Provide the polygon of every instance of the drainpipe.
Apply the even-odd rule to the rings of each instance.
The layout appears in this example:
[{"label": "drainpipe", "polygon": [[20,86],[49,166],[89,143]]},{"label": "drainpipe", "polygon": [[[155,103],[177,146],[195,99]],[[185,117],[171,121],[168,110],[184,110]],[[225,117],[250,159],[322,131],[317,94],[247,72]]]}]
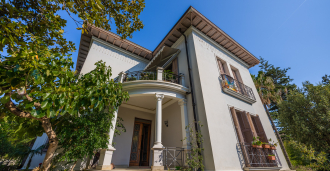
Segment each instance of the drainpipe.
[{"label": "drainpipe", "polygon": [[[181,27],[179,30],[182,35],[184,36],[185,42],[186,55],[187,59],[188,69],[189,80],[191,92],[190,92],[192,97],[192,101],[193,113],[195,124],[195,130],[197,134],[199,131],[197,122],[198,122],[197,116],[196,105],[196,100],[194,94],[194,89],[192,79],[192,75],[191,71],[192,69],[190,63],[190,61],[188,53],[188,48],[187,44],[186,35],[182,32]],[[201,144],[198,141],[197,144],[200,149]]]}]

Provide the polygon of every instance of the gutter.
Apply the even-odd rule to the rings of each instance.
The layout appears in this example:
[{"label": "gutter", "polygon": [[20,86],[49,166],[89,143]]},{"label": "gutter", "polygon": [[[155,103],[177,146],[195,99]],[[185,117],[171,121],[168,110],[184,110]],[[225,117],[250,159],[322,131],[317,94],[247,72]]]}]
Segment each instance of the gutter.
[{"label": "gutter", "polygon": [[[199,132],[197,112],[196,107],[196,100],[194,95],[195,93],[194,94],[194,89],[192,79],[192,74],[191,72],[192,68],[191,68],[189,56],[187,43],[186,36],[182,31],[181,28],[179,29],[180,33],[184,36],[185,43],[185,47],[187,60],[188,67],[189,81],[191,92],[188,94],[191,94],[192,98],[192,102],[193,112],[195,127],[196,135]],[[201,146],[200,142],[197,142],[198,148],[202,147]]]}]

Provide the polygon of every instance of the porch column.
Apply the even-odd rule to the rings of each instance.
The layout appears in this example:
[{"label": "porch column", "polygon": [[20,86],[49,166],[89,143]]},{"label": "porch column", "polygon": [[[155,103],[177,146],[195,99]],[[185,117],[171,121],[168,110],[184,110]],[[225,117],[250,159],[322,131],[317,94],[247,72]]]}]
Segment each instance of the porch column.
[{"label": "porch column", "polygon": [[182,140],[182,148],[183,148],[187,149],[190,148],[188,144],[189,140],[189,131],[185,128],[188,126],[189,122],[188,117],[187,106],[186,99],[182,99],[178,101],[179,107],[180,105],[181,120],[182,138],[183,142]]},{"label": "porch column", "polygon": [[164,97],[164,94],[156,94],[157,105],[156,108],[156,115],[155,130],[155,134],[156,136],[154,145],[152,149],[153,151],[153,160],[152,165],[151,167],[152,171],[160,170],[164,170],[163,161],[163,152],[164,148],[162,144],[161,138],[162,134],[161,135],[162,129],[162,101]]},{"label": "porch column", "polygon": [[118,112],[118,110],[117,110],[113,112],[114,116],[111,122],[112,126],[109,131],[109,137],[108,148],[106,149],[101,149],[100,152],[100,156],[98,164],[96,167],[96,169],[101,170],[110,170],[112,169],[111,166],[112,157],[113,153],[116,149],[112,146],[114,133],[115,131],[116,124]]}]

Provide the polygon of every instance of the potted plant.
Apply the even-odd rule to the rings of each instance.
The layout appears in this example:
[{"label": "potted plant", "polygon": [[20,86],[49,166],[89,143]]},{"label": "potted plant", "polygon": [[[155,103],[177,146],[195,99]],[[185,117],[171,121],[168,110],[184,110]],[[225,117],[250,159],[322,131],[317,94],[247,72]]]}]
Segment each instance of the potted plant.
[{"label": "potted plant", "polygon": [[270,148],[270,144],[268,143],[262,143],[262,147],[265,149],[269,149]]},{"label": "potted plant", "polygon": [[276,160],[275,155],[273,154],[269,154],[267,157],[268,160],[272,161]]},{"label": "potted plant", "polygon": [[259,137],[253,137],[252,147],[255,148],[262,148],[262,143],[259,139]]},{"label": "potted plant", "polygon": [[278,144],[277,141],[275,144],[275,140],[274,142],[271,138],[269,139],[270,145],[270,149],[272,150],[276,150],[276,148]]}]

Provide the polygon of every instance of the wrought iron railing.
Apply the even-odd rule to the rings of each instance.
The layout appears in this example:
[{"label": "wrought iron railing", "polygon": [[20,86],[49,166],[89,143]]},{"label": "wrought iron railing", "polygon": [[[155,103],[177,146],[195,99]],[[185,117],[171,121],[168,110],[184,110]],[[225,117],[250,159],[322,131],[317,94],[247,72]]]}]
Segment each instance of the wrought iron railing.
[{"label": "wrought iron railing", "polygon": [[[264,148],[256,148],[249,144],[245,143],[238,143],[237,146],[238,154],[239,152],[241,158],[240,160],[243,167],[281,167],[282,165],[278,156],[276,149]],[[275,158],[275,160],[271,159],[269,158]]]},{"label": "wrought iron railing", "polygon": [[247,86],[235,79],[228,75],[224,74],[221,75],[222,81],[222,86],[223,88],[227,88],[237,92],[245,96],[246,96],[251,99],[256,100],[253,92],[251,88]]},{"label": "wrought iron railing", "polygon": [[185,160],[184,148],[176,147],[165,147],[164,152],[164,159],[165,163],[164,164],[165,169],[170,169],[175,170],[177,166],[182,167],[184,166]]},{"label": "wrought iron railing", "polygon": [[157,80],[157,72],[155,71],[136,71],[132,72],[129,72],[125,73],[123,80],[123,82],[133,81],[140,80]]},{"label": "wrought iron railing", "polygon": [[172,74],[174,73],[164,71],[163,74],[163,81],[166,81],[178,84],[180,84],[181,75],[180,77],[180,75]]}]

